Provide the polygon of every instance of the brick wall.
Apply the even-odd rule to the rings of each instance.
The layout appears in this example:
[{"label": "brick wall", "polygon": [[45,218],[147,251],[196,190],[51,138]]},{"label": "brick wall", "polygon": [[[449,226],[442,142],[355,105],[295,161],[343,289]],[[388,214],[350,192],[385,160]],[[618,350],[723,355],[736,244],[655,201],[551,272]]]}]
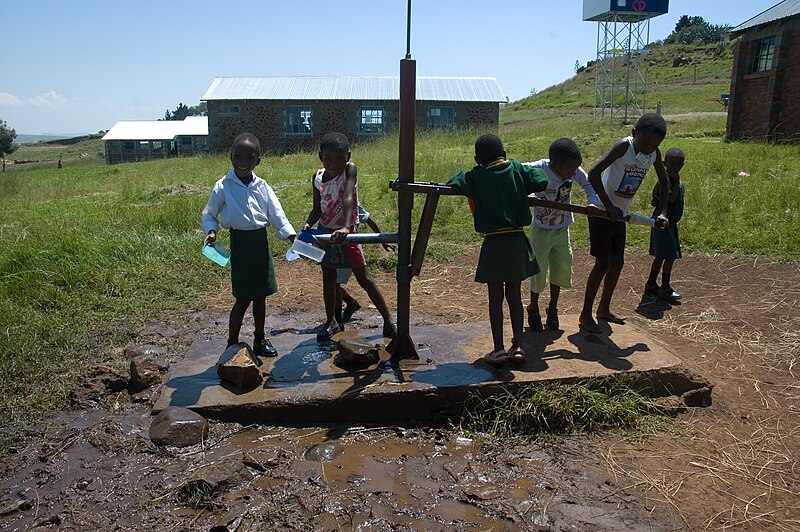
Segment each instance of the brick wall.
[{"label": "brick wall", "polygon": [[[227,151],[238,134],[248,131],[259,137],[264,154],[282,154],[305,150],[314,150],[318,145],[321,136],[330,131],[337,131],[347,135],[352,143],[375,138],[375,135],[365,135],[359,131],[361,107],[382,107],[384,111],[384,134],[399,128],[399,101],[250,101],[212,101],[208,101],[209,135],[209,149],[213,151]],[[490,102],[426,102],[417,102],[417,127],[424,130],[429,127],[429,107],[452,107],[454,112],[454,127],[483,127],[495,132],[499,123],[499,104]],[[285,129],[285,110],[287,106],[307,106],[312,108],[312,131],[307,134],[286,134]],[[231,105],[238,107],[238,114],[220,112],[225,108],[230,109]]]},{"label": "brick wall", "polygon": [[[800,17],[796,16],[745,32],[734,47],[734,62],[731,81],[731,102],[729,106],[726,136],[727,140],[748,139],[757,139],[800,142]],[[765,72],[751,73],[754,54],[758,40],[775,35],[775,48],[772,68]]]}]

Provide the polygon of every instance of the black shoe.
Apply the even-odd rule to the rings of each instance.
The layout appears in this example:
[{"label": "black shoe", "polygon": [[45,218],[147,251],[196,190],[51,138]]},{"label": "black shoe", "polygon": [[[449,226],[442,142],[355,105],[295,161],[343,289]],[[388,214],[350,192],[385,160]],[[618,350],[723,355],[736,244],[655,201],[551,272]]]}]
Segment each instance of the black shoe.
[{"label": "black shoe", "polygon": [[327,322],[318,327],[316,337],[317,341],[330,341],[335,334],[344,330],[344,326],[334,320],[330,322]]},{"label": "black shoe", "polygon": [[361,305],[354,299],[350,301],[352,302],[347,303],[342,312],[341,318],[343,323],[349,322],[351,319],[353,314],[357,311],[361,309]]},{"label": "black shoe", "polygon": [[253,352],[255,356],[261,356],[272,357],[277,356],[278,352],[276,348],[271,344],[270,340],[264,339],[255,339],[253,345]]},{"label": "black shoe", "polygon": [[671,286],[667,285],[660,288],[658,294],[658,298],[668,301],[677,301],[681,299],[681,294],[673,290]]},{"label": "black shoe", "polygon": [[644,290],[644,294],[656,296],[659,295],[660,288],[658,284],[656,283],[646,283]]},{"label": "black shoe", "polygon": [[534,315],[530,306],[526,308],[527,312],[527,320],[529,329],[533,331],[540,332],[544,330],[544,328],[542,324],[541,317],[538,313]]},{"label": "black shoe", "polygon": [[552,330],[559,330],[559,321],[557,312],[557,308],[553,308],[547,307],[546,310],[547,317],[546,322],[547,327]]}]

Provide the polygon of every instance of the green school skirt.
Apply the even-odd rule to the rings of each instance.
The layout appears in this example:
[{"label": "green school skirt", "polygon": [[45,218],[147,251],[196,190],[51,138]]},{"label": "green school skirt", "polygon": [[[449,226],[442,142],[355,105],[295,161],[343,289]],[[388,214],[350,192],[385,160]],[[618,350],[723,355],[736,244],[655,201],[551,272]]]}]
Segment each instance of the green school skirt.
[{"label": "green school skirt", "polygon": [[514,281],[522,281],[538,273],[539,269],[527,236],[523,231],[502,234],[485,236],[481,249],[474,281],[482,283]]},{"label": "green school skirt", "polygon": [[253,300],[260,299],[277,292],[277,284],[267,235],[266,228],[252,230],[231,230],[231,266],[232,290],[234,297],[238,300]]}]

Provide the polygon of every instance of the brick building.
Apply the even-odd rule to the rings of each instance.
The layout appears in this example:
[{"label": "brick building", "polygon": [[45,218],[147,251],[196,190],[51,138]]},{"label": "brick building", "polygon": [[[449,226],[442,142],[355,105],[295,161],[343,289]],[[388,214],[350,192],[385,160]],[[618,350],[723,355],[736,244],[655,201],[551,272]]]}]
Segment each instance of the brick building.
[{"label": "brick building", "polygon": [[731,30],[731,38],[735,40],[734,57],[727,122],[726,140],[735,140],[744,138],[783,141],[800,142],[800,0],[785,0]]},{"label": "brick building", "polygon": [[181,121],[119,121],[103,136],[106,162],[111,164],[196,155],[207,151],[208,119],[204,116],[190,116]]},{"label": "brick building", "polygon": [[[274,77],[244,78],[215,78],[202,98],[208,104],[209,148],[213,151],[227,151],[236,135],[247,130],[258,137],[265,152],[283,153],[316,148],[321,136],[330,131],[340,131],[353,141],[375,138],[399,127],[399,77]],[[417,77],[417,128],[483,127],[497,129],[499,121],[499,104],[508,101],[495,78]]]}]

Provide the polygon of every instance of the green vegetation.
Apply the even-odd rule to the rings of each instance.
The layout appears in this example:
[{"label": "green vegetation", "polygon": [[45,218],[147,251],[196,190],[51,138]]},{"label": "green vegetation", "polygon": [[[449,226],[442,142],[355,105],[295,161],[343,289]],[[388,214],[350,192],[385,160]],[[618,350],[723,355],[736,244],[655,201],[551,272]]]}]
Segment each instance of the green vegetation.
[{"label": "green vegetation", "polygon": [[482,433],[501,438],[542,433],[568,434],[577,431],[595,431],[614,427],[631,428],[659,425],[665,414],[653,401],[635,391],[631,378],[627,374],[603,378],[593,378],[570,384],[544,382],[515,390],[507,389],[501,393],[485,397],[472,395],[461,408],[455,425],[458,430],[467,434]]},{"label": "green vegetation", "polygon": [[13,128],[9,128],[4,120],[0,120],[0,159],[2,159],[2,170],[5,172],[6,163],[5,156],[14,152],[17,148],[14,142],[17,135],[15,130]]},{"label": "green vegetation", "polygon": [[[164,318],[198,304],[201,294],[222,281],[228,273],[203,259],[199,251],[202,237],[199,216],[214,182],[230,168],[226,154],[106,166],[92,156],[93,163],[76,167],[65,155],[64,169],[48,168],[4,173],[0,182],[0,242],[0,382],[0,426],[25,427],[63,404],[69,391],[89,363],[122,361],[121,352],[147,318]],[[795,147],[754,143],[724,143],[725,115],[721,113],[684,114],[696,111],[720,111],[719,104],[701,101],[700,95],[718,96],[721,73],[715,51],[701,47],[686,49],[700,58],[697,85],[666,73],[672,66],[668,45],[652,52],[663,54],[668,64],[654,65],[649,72],[661,82],[656,90],[670,129],[662,148],[680,147],[688,157],[682,175],[686,188],[686,214],[680,226],[685,251],[767,255],[784,261],[799,259],[800,164]],[[567,82],[502,109],[500,132],[510,156],[522,161],[544,158],[551,140],[565,135],[576,139],[588,168],[618,139],[630,133],[631,125],[592,118],[593,86],[584,71]],[[397,134],[353,147],[353,160],[358,164],[360,196],[380,226],[387,231],[397,227],[396,195],[387,186],[397,173]],[[256,171],[274,187],[291,221],[299,228],[312,205],[310,177],[320,163],[315,152],[264,158]],[[416,180],[442,182],[461,168],[473,166],[473,142],[482,131],[419,133],[416,148]],[[441,199],[425,265],[458,258],[467,246],[479,243],[465,199],[446,197]],[[102,142],[97,139],[69,146],[23,145],[18,157],[27,158],[37,150],[72,150],[75,154],[102,152]],[[636,212],[650,214],[649,191],[656,179],[650,174],[633,207]],[[572,232],[574,246],[587,247],[587,229],[584,217],[578,217]],[[629,230],[629,241],[632,248],[646,249],[649,233],[643,228]],[[282,258],[287,243],[271,239],[276,260]],[[374,264],[378,250],[367,247],[368,259]],[[415,216],[420,216],[423,200],[415,201]],[[578,190],[575,202],[586,201]]]},{"label": "green vegetation", "polygon": [[205,509],[212,510],[215,506],[215,500],[218,490],[216,486],[203,480],[193,480],[183,485],[178,492],[178,499],[189,506],[196,509]]}]

